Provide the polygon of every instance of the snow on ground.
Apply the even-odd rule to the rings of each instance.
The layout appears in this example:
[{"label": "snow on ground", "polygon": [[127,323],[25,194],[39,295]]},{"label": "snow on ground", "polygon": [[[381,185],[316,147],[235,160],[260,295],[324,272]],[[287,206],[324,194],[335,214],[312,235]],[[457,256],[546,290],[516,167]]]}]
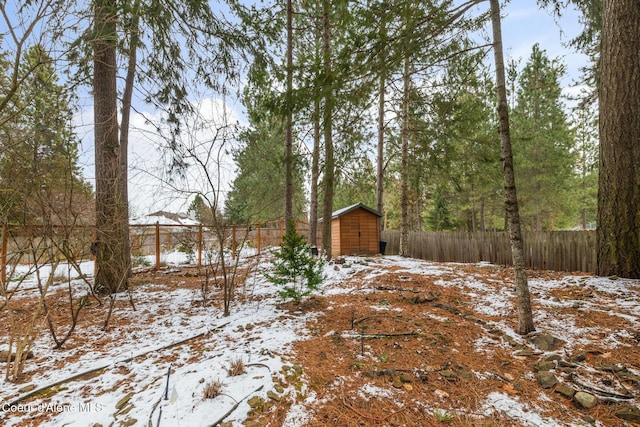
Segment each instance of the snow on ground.
[{"label": "snow on ground", "polygon": [[528,404],[511,397],[504,393],[493,392],[488,395],[484,406],[485,414],[489,416],[496,412],[506,414],[512,421],[520,423],[520,425],[530,427],[555,427],[559,424],[554,420],[549,420],[542,417],[536,413],[536,409],[532,407]]},{"label": "snow on ground", "polygon": [[[289,345],[306,336],[305,324],[313,314],[285,315],[276,306],[276,288],[265,280],[261,273],[271,267],[263,260],[241,288],[247,298],[243,303],[235,302],[230,317],[223,317],[218,310],[193,303],[200,297],[192,289],[167,289],[162,299],[149,299],[144,296],[155,289],[153,283],[135,289],[136,311],[119,311],[116,316],[130,316],[136,326],[125,330],[114,328],[108,333],[96,328],[80,329],[73,334],[73,347],[62,354],[52,349],[51,339],[46,334],[36,341],[34,348],[41,374],[33,382],[38,388],[89,370],[103,368],[93,379],[67,382],[50,398],[42,397],[25,406],[7,406],[8,402],[20,395],[25,384],[14,384],[0,379],[0,424],[11,426],[27,421],[36,412],[50,412],[56,415],[43,425],[87,426],[98,423],[104,426],[125,420],[136,420],[135,425],[141,425],[190,426],[210,425],[228,411],[237,406],[227,420],[239,427],[249,412],[248,397],[260,396],[266,399],[284,365],[288,363]],[[353,285],[346,286],[347,279],[358,274],[362,276],[360,291],[375,286],[376,279],[393,267],[399,273],[432,276],[437,285],[463,287],[475,302],[475,310],[484,314],[504,317],[514,312],[511,289],[505,284],[504,291],[488,299],[481,293],[487,284],[461,272],[456,264],[438,264],[392,256],[372,258],[346,257],[347,268],[330,265],[325,266],[326,277],[322,291],[326,295],[354,292]],[[562,287],[573,287],[620,296],[619,315],[639,327],[640,305],[636,299],[627,297],[626,289],[640,290],[637,281],[612,280],[592,277],[567,276],[565,280],[530,280],[530,288],[544,307],[561,308],[567,302],[554,301],[549,292]],[[506,413],[515,422],[532,426],[550,426],[555,424],[536,413],[536,407],[501,393],[490,393],[483,408],[488,412]],[[578,328],[560,314],[551,319],[543,311],[535,320],[567,343],[579,343],[582,336],[591,334],[589,328]],[[311,393],[291,407],[284,425],[293,426],[303,425],[308,416],[306,409],[314,404],[315,396]],[[217,379],[224,384],[223,394],[214,399],[203,400],[204,386]],[[225,371],[236,358],[244,362],[247,373],[230,378]],[[374,399],[381,396],[389,397],[389,391],[372,385],[360,390],[361,395]],[[182,345],[173,347],[169,345],[200,334],[206,335],[202,346]],[[54,274],[77,280],[79,273],[61,264]],[[185,254],[165,254],[164,259],[168,264],[186,262]],[[601,306],[596,299],[581,302],[587,310],[611,310]],[[606,338],[606,346],[619,345],[617,339],[628,331],[620,331]],[[119,413],[115,406],[128,396],[130,408],[126,414]],[[93,263],[81,263],[83,273],[91,278]],[[507,334],[517,337],[506,322],[497,322]],[[86,347],[97,341],[106,343],[94,351]],[[33,287],[33,278],[23,277],[25,288]],[[479,340],[478,347],[496,345],[490,340]],[[28,267],[19,267],[18,276],[30,273]],[[52,272],[44,267],[39,271],[43,278]],[[30,292],[21,292],[16,298],[26,297]]]},{"label": "snow on ground", "polygon": [[[152,284],[136,288],[132,294],[138,310],[115,314],[135,318],[136,328],[106,332],[96,328],[75,331],[73,342],[107,341],[101,352],[80,352],[78,360],[59,366],[56,352],[51,349],[51,341],[47,335],[37,340],[32,350],[38,355],[39,368],[43,373],[35,381],[38,388],[80,373],[103,367],[106,371],[88,383],[84,381],[66,383],[50,401],[25,406],[8,404],[26,384],[13,384],[2,380],[0,418],[3,425],[11,426],[21,422],[34,412],[55,412],[56,416],[50,425],[110,425],[118,416],[114,415],[116,404],[130,392],[135,393],[129,400],[133,407],[126,416],[141,425],[152,419],[155,425],[160,418],[165,425],[186,426],[208,425],[234,406],[237,401],[242,401],[229,420],[241,422],[249,410],[245,397],[252,395],[264,396],[274,385],[272,376],[279,372],[284,364],[282,357],[290,343],[305,336],[304,326],[311,315],[283,316],[275,303],[277,289],[258,274],[245,282],[245,290],[251,293],[250,303],[236,305],[228,318],[210,308],[194,307],[192,303],[200,297],[193,290],[179,289],[170,291],[160,301],[148,301],[144,296],[154,288]],[[208,334],[207,344],[201,354],[187,346],[164,349],[168,345],[201,334]],[[208,401],[203,400],[203,389],[209,381],[221,380],[224,384],[224,396]],[[230,379],[225,372],[232,361],[239,358],[246,365],[247,373]],[[21,287],[32,290],[15,295],[23,298],[34,291],[35,277],[23,277]],[[327,266],[327,282],[341,283],[341,275]],[[169,254],[164,258],[178,264],[184,261],[183,254]],[[173,372],[169,377],[170,399],[162,399],[166,391],[167,375],[170,365]],[[293,411],[292,425],[305,417],[302,411],[296,416]],[[46,279],[51,269],[40,268],[41,281]],[[270,264],[262,263],[256,267],[258,272],[268,269]],[[89,271],[93,263],[82,263]],[[78,348],[67,351],[66,356],[72,355]],[[164,361],[168,358],[175,359],[172,365]],[[25,266],[23,274],[30,273]]]}]

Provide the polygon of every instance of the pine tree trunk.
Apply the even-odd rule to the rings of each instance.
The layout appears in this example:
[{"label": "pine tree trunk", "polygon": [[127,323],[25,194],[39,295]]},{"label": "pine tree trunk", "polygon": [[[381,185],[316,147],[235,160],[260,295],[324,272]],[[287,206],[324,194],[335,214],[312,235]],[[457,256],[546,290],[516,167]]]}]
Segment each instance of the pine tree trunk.
[{"label": "pine tree trunk", "polygon": [[293,138],[292,134],[293,120],[292,102],[293,80],[293,64],[292,25],[292,0],[287,0],[287,68],[286,99],[286,109],[285,152],[285,211],[284,215],[286,231],[287,234],[295,231],[295,223],[293,219]]},{"label": "pine tree trunk", "polygon": [[[319,208],[318,195],[318,190],[320,171],[319,172],[320,149],[321,132],[320,115],[321,108],[320,101],[321,94],[317,86],[314,89],[314,98],[312,118],[313,124],[313,142],[311,172],[310,195],[309,232],[309,242],[314,246],[318,246],[318,212]],[[323,40],[322,23],[322,18],[318,17],[315,28],[315,51],[317,60],[319,61],[322,53]]]},{"label": "pine tree trunk", "polygon": [[401,221],[399,245],[399,256],[409,257],[408,238],[409,227],[408,198],[408,156],[409,134],[409,103],[410,99],[409,94],[410,87],[409,62],[409,58],[405,56],[403,75],[403,91],[402,114],[401,147]]},{"label": "pine tree trunk", "polygon": [[317,97],[314,101],[313,126],[313,146],[311,172],[310,197],[310,217],[309,238],[308,236],[309,241],[313,246],[317,246],[318,206],[318,192],[319,170],[320,142],[320,120],[319,116],[320,112],[320,102]]},{"label": "pine tree trunk", "polygon": [[[139,42],[139,16],[135,14],[132,18],[128,64],[127,73],[125,80],[125,88],[123,94],[120,133],[120,159],[122,194],[122,199],[124,203],[124,209],[128,224],[129,218],[128,187],[128,153],[129,137],[130,119],[133,91],[135,80],[137,64],[137,46]],[[128,232],[125,237],[126,252],[130,253],[130,237]],[[133,13],[138,13],[139,0],[134,4]],[[131,262],[127,272],[127,277],[131,277],[132,273],[131,268]]]},{"label": "pine tree trunk", "polygon": [[518,302],[518,333],[523,335],[535,330],[526,273],[525,269],[523,243],[521,231],[511,145],[509,122],[509,116],[503,56],[499,0],[490,0],[493,31],[494,51],[498,102],[497,106],[502,154],[507,222],[515,274],[515,283]]},{"label": "pine tree trunk", "polygon": [[96,269],[95,284],[97,292],[106,293],[115,293],[126,289],[128,284],[127,278],[130,265],[130,257],[128,249],[128,220],[122,193],[122,177],[117,115],[116,56],[116,0],[99,0],[94,3],[94,24],[95,28],[94,51],[94,78],[93,82],[94,102],[94,122],[96,185]]},{"label": "pine tree trunk", "polygon": [[324,133],[325,153],[324,188],[323,224],[322,237],[322,245],[325,256],[330,260],[332,257],[332,229],[333,198],[334,186],[334,155],[332,135],[332,110],[333,98],[331,59],[331,45],[330,10],[331,4],[330,0],[323,0],[323,60],[324,82]]},{"label": "pine tree trunk", "polygon": [[597,236],[597,274],[601,276],[617,275],[628,278],[640,278],[640,2],[636,0],[603,0],[599,100],[599,122],[600,144]]},{"label": "pine tree trunk", "polygon": [[[384,124],[385,110],[385,94],[386,74],[384,66],[386,54],[383,47],[380,52],[381,65],[380,69],[379,80],[378,118],[377,164],[376,177],[376,209],[382,215],[384,206],[384,134],[385,128]],[[386,31],[384,23],[384,14],[382,17],[381,38],[383,42],[386,37]],[[383,223],[381,220],[379,223],[381,233],[383,230]]]},{"label": "pine tree trunk", "polygon": [[[384,130],[385,132],[384,119],[385,93],[385,73],[381,70],[379,81],[379,92],[378,115],[378,130],[377,153],[376,186],[376,208],[378,212],[382,214],[384,206]],[[382,222],[380,222],[380,231],[382,231]]]}]

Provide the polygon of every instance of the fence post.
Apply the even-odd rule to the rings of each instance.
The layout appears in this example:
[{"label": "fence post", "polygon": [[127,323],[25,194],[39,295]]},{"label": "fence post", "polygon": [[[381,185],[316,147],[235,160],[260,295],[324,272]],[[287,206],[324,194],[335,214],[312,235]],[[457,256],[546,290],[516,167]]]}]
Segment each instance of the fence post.
[{"label": "fence post", "polygon": [[236,257],[236,224],[233,224],[232,229],[232,259],[235,259]]},{"label": "fence post", "polygon": [[202,257],[203,237],[203,228],[202,224],[199,224],[198,231],[197,243],[198,247],[198,258],[197,265],[199,269],[202,265]]},{"label": "fence post", "polygon": [[280,228],[280,243],[284,242],[283,241],[284,231],[284,220],[281,220],[279,224]]},{"label": "fence post", "polygon": [[7,281],[6,272],[7,253],[8,235],[8,225],[6,221],[3,226],[2,243],[1,251],[0,256],[0,269],[1,267],[0,275],[0,279],[3,289],[6,289],[6,279]]},{"label": "fence post", "polygon": [[155,225],[155,237],[156,257],[156,261],[155,268],[156,270],[160,269],[160,230],[159,221],[157,221]]},{"label": "fence post", "polygon": [[257,245],[258,255],[262,254],[261,253],[261,224],[262,223],[258,222],[257,227]]}]

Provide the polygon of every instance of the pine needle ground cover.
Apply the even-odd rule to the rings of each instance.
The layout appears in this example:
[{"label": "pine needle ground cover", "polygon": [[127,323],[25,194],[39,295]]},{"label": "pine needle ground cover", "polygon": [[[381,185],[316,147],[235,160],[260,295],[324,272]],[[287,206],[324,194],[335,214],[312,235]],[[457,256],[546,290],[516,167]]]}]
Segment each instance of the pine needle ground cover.
[{"label": "pine needle ground cover", "polygon": [[[326,265],[318,292],[297,301],[281,302],[278,293],[282,288],[263,278],[273,267],[271,256],[247,256],[230,317],[222,316],[221,290],[214,289],[203,304],[197,268],[172,265],[163,270],[135,274],[132,293],[136,311],[125,296],[117,300],[109,330],[101,329],[108,307],[92,304],[83,311],[76,331],[63,350],[54,350],[43,321],[20,383],[0,380],[1,424],[11,426],[51,425],[158,425],[207,426],[219,422],[225,426],[347,426],[380,425],[527,426],[634,425],[640,394],[640,285],[639,281],[547,272],[529,272],[537,332],[525,337],[515,334],[516,312],[511,269],[487,264],[441,264],[396,257],[342,258]],[[26,315],[37,300],[35,292],[27,290],[15,295]],[[246,372],[230,377],[229,366],[241,359]],[[1,321],[0,344],[8,341],[9,327]],[[54,287],[48,299],[65,295]],[[50,313],[62,324],[64,313]],[[43,390],[29,397],[31,390]]]}]

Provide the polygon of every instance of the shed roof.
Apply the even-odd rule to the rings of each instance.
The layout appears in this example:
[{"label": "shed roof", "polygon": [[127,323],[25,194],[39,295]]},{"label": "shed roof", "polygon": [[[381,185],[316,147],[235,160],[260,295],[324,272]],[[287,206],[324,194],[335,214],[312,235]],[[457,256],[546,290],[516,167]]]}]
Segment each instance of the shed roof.
[{"label": "shed roof", "polygon": [[[359,208],[361,208],[379,217],[382,217],[382,214],[371,208],[361,203],[359,203],[337,210],[332,213],[332,220],[340,217]],[[324,218],[321,218],[317,221],[321,222]]]}]

